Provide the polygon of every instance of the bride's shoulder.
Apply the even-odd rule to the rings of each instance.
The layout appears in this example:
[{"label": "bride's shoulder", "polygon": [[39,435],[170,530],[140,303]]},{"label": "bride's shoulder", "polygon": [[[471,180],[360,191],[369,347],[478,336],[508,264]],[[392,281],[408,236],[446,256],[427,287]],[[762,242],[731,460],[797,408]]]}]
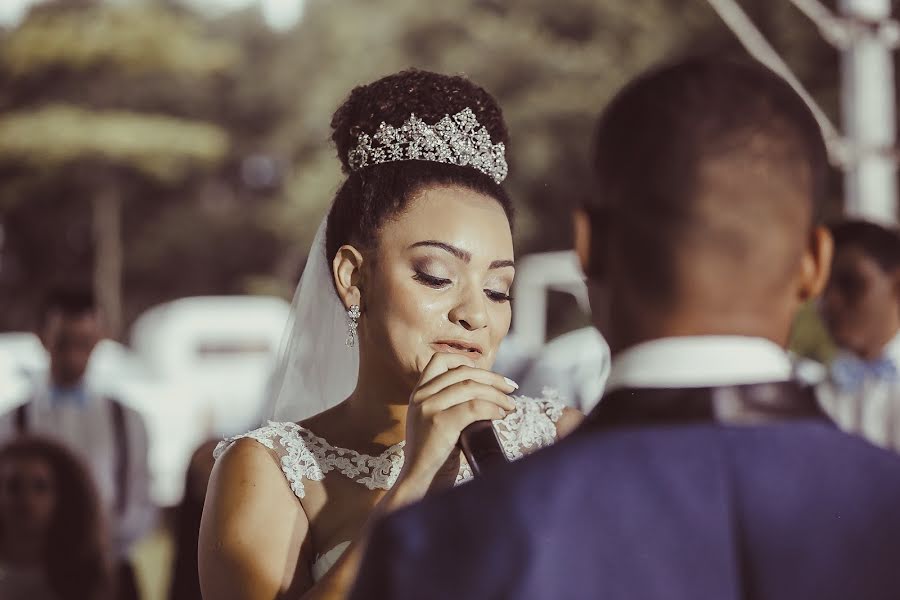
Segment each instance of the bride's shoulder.
[{"label": "bride's shoulder", "polygon": [[540,397],[520,396],[512,396],[517,409],[508,414],[504,419],[495,422],[495,427],[510,458],[517,458],[522,455],[551,444],[571,431],[583,418],[580,412],[567,406],[553,389],[545,388]]},{"label": "bride's shoulder", "polygon": [[252,431],[227,438],[218,444],[213,455],[217,462],[229,462],[238,467],[243,464],[255,464],[264,454],[274,460],[296,496],[301,499],[306,495],[304,480],[320,480],[325,476],[315,454],[316,438],[311,432],[297,423],[270,421],[265,425]]},{"label": "bride's shoulder", "polygon": [[226,438],[218,444],[214,452],[214,458],[218,459],[235,445],[252,447],[257,444],[280,455],[290,445],[306,445],[304,434],[306,430],[295,422],[281,422],[269,421],[266,425],[245,433]]}]

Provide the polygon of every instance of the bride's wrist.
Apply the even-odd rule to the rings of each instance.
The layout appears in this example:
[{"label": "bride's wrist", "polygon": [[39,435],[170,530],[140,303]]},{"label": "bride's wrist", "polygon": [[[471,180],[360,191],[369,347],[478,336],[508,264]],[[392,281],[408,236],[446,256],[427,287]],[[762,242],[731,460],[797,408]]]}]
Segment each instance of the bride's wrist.
[{"label": "bride's wrist", "polygon": [[429,488],[430,483],[413,476],[401,476],[380,503],[383,509],[389,512],[415,502],[419,500],[425,496]]}]

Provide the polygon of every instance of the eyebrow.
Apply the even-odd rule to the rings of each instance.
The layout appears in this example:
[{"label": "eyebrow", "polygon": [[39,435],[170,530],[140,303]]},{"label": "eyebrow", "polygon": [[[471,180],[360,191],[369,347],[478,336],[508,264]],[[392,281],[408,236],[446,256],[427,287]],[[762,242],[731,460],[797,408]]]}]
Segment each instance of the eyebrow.
[{"label": "eyebrow", "polygon": [[[470,253],[457,247],[435,240],[425,240],[413,244],[408,248],[425,247],[431,247],[440,249],[445,251],[466,263],[470,262],[472,257]],[[514,260],[495,260],[489,264],[489,269],[497,269],[507,267],[515,267]]]}]

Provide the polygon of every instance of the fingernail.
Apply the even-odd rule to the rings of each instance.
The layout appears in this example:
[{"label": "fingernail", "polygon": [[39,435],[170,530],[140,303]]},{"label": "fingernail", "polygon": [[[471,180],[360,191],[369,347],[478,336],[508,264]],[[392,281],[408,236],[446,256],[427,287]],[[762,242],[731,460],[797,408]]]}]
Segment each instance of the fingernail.
[{"label": "fingernail", "polygon": [[504,380],[507,384],[515,389],[519,389],[519,385],[514,381],[507,377],[504,377]]}]

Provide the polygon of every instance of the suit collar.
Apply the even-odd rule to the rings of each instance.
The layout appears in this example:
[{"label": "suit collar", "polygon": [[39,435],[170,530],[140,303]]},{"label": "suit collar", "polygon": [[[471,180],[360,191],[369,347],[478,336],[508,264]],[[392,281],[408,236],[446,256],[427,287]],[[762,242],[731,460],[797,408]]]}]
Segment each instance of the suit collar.
[{"label": "suit collar", "polygon": [[580,429],[590,430],[623,427],[668,426],[713,423],[732,425],[758,425],[800,419],[812,419],[829,421],[818,402],[813,389],[795,382],[776,381],[756,384],[700,388],[621,388],[606,395],[586,418]]}]

